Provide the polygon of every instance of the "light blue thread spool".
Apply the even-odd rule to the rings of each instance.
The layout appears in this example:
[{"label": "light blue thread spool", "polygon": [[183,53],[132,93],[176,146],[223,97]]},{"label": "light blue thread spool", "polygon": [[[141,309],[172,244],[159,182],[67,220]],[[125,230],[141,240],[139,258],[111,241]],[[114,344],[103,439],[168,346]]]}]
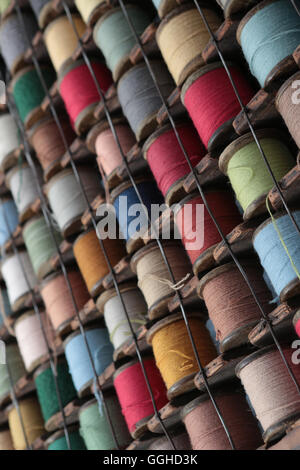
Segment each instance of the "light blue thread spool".
[{"label": "light blue thread spool", "polygon": [[[296,270],[300,273],[300,236],[288,215],[280,215],[276,217],[275,222],[290,256],[294,264],[294,268],[291,262],[273,223],[272,219],[269,219],[257,228],[253,238],[254,247],[267,274],[272,284],[277,295],[281,297],[281,301],[285,300],[289,296],[286,289],[292,283],[298,284],[299,280]],[[292,212],[298,225],[300,225],[300,211]]]},{"label": "light blue thread spool", "polygon": [[[94,376],[92,367],[84,339],[80,332],[76,332],[67,338],[65,342],[65,354],[74,385],[80,396],[83,389],[93,380]],[[93,329],[86,330],[86,335],[89,346],[94,362],[96,371],[98,376],[102,374],[107,367],[113,362],[113,347],[109,340],[109,335],[106,328],[95,328]]]},{"label": "light blue thread spool", "polygon": [[[252,74],[256,77],[262,87],[266,86],[267,77],[276,66],[284,59],[292,54],[300,42],[300,18],[291,2],[287,0],[276,0],[271,3],[267,1],[264,7],[264,2],[253,8],[241,23],[237,32],[237,36]],[[300,5],[299,0],[296,0]]]},{"label": "light blue thread spool", "polygon": [[3,246],[14,232],[16,230],[19,221],[17,208],[13,200],[9,199],[0,204],[0,246]]}]

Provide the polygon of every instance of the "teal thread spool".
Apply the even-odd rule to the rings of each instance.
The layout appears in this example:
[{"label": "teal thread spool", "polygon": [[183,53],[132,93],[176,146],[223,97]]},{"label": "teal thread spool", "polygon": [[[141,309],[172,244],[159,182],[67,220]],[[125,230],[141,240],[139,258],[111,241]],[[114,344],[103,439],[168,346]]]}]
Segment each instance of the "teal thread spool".
[{"label": "teal thread spool", "polygon": [[[61,430],[56,432],[51,436],[47,439],[46,444],[47,450],[52,451],[63,451],[68,450],[67,442],[63,430]],[[86,450],[85,444],[84,444],[83,440],[80,435],[77,427],[73,426],[68,429],[70,442],[70,447],[72,451],[77,450]]]},{"label": "teal thread spool", "polygon": [[[79,413],[80,429],[80,434],[82,437],[88,450],[115,450],[115,445],[114,440],[110,430],[109,424],[107,420],[103,409],[101,415],[99,409],[99,405],[95,398],[82,406]],[[115,394],[107,392],[105,399],[113,426],[116,432],[116,437],[120,448],[125,448],[129,443],[131,439],[126,425],[124,420],[118,400]]]},{"label": "teal thread spool", "polygon": [[[130,66],[129,54],[136,43],[134,36],[124,15],[121,8],[116,8],[109,11],[99,19],[94,28],[94,40],[96,44],[100,49],[105,57],[108,68],[112,71],[114,80],[117,81],[120,77]],[[147,12],[136,5],[127,5],[126,9],[130,19],[139,37],[149,24],[151,20]]]},{"label": "teal thread spool", "polygon": [[[300,18],[291,2],[284,0],[265,0],[253,8],[242,20],[237,31],[237,37],[250,68],[251,72],[257,79],[261,86],[264,87],[268,85],[272,79],[275,71],[280,68],[281,62],[291,56],[300,42]],[[299,0],[295,1],[300,6]]]},{"label": "teal thread spool", "polygon": [[[28,221],[23,230],[23,238],[35,273],[40,280],[52,271],[51,258],[57,251],[50,231],[43,216],[38,216]],[[55,237],[58,244],[61,244],[62,238],[59,232],[55,231]]]},{"label": "teal thread spool", "polygon": [[[24,364],[17,344],[14,343],[6,345],[6,361],[9,365],[12,377],[13,384],[16,384],[18,380],[22,377],[26,375],[26,372]],[[7,366],[6,364],[0,364],[0,401],[10,394],[10,390],[11,388],[10,383]]]}]

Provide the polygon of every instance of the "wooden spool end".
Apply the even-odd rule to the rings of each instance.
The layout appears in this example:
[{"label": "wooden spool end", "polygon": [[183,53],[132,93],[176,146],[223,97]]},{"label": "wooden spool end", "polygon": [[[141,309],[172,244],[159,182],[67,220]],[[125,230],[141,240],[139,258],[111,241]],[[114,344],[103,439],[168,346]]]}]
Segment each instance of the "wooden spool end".
[{"label": "wooden spool end", "polygon": [[[78,398],[67,404],[64,408],[64,412],[67,426],[73,425],[78,422],[78,418],[80,407],[87,401],[84,399],[78,399]],[[45,428],[48,432],[52,432],[63,427],[63,421],[62,412],[58,412],[50,418],[45,424]]]},{"label": "wooden spool end", "polygon": [[1,171],[6,172],[18,163],[18,158],[21,153],[21,149],[17,149],[7,154],[2,161],[1,166]]},{"label": "wooden spool end", "polygon": [[[115,364],[111,363],[106,369],[98,378],[102,391],[108,390],[113,387],[113,378],[114,374],[116,371]],[[94,384],[93,383],[93,379],[90,384],[90,388],[86,390],[87,394],[85,395],[95,394]]]},{"label": "wooden spool end", "polygon": [[[55,108],[59,107],[63,103],[59,93],[58,81],[56,81],[51,87],[49,90],[49,94],[53,102],[53,104]],[[50,102],[49,97],[45,96],[41,104],[41,108],[45,114],[50,107]]]},{"label": "wooden spool end", "polygon": [[33,62],[33,50],[34,52],[36,57],[40,63],[43,62],[47,62],[49,59],[48,53],[44,42],[43,35],[41,31],[38,31],[33,38],[31,43],[31,47],[27,47],[29,48],[25,51],[24,57],[27,64],[29,64]]},{"label": "wooden spool end", "polygon": [[[65,264],[68,265],[75,262],[74,261],[75,259],[73,253],[73,249],[72,244],[65,240],[61,243],[60,248],[60,250]],[[54,271],[59,265],[59,258],[57,254],[55,254],[51,259],[51,264]]]},{"label": "wooden spool end", "polygon": [[[93,40],[92,29],[88,27],[87,28],[85,32],[81,38],[82,42],[83,48],[87,55],[91,56],[95,56],[99,55],[99,50],[96,46]],[[81,58],[82,50],[81,45],[78,45],[73,54],[72,55],[72,59],[70,60],[76,61],[80,59]]]},{"label": "wooden spool end", "polygon": [[[121,106],[119,101],[115,84],[112,84],[105,94],[105,99],[106,105],[110,114],[121,114]],[[94,111],[94,115],[96,119],[97,120],[101,120],[106,118],[106,115],[103,102],[101,100]]]},{"label": "wooden spool end", "polygon": [[[296,166],[291,169],[279,182],[280,188],[283,194],[285,200],[289,203],[296,203],[300,195],[300,170],[297,164]],[[270,203],[271,201],[272,207],[276,210],[283,210],[283,204],[279,193],[276,187],[273,187],[270,191],[268,196]]]},{"label": "wooden spool end", "polygon": [[213,245],[213,246],[204,251],[197,259],[194,263],[193,266],[193,271],[196,277],[197,276],[203,272],[213,268],[216,266],[215,260],[213,255],[215,249],[217,245]]},{"label": "wooden spool end", "polygon": [[[100,206],[101,205],[105,203],[105,198],[103,194],[104,193],[101,193],[92,201],[91,206],[92,209],[95,217],[97,210]],[[83,227],[87,227],[90,223],[92,219],[92,217],[89,210],[87,209],[84,213],[81,218],[81,222],[83,226]]]},{"label": "wooden spool end", "polygon": [[[214,34],[215,38],[222,53],[225,58],[229,58],[231,61],[235,58],[239,60],[241,58],[242,52],[240,47],[236,39],[236,34],[239,23],[239,19],[235,19],[227,18],[223,24],[220,27]],[[211,39],[205,48],[202,53],[203,60],[208,63],[219,61],[219,55],[214,43]]]},{"label": "wooden spool end", "polygon": [[[141,35],[140,39],[142,43],[144,52],[145,52],[148,58],[155,58],[160,56],[160,51],[157,44],[155,36],[157,28],[156,24],[151,23],[146,29],[142,35]],[[131,51],[129,57],[131,64],[136,65],[143,60],[143,55],[139,46],[140,45],[135,45]]]},{"label": "wooden spool end", "polygon": [[[91,323],[99,320],[100,315],[98,310],[97,309],[93,299],[90,299],[79,313],[80,318],[83,325],[87,325]],[[72,331],[76,331],[79,327],[79,321],[77,317],[74,317],[74,318],[69,325]]]},{"label": "wooden spool end", "polygon": [[[189,308],[196,309],[203,309],[203,302],[199,298],[196,292],[197,287],[199,282],[198,278],[195,276],[193,276],[180,291],[183,303],[183,305]],[[168,308],[170,312],[174,312],[180,308],[180,304],[179,299],[176,293],[170,300],[168,304]]]},{"label": "wooden spool end", "polygon": [[[186,116],[186,110],[184,106],[181,101],[180,94],[181,96],[181,91],[178,86],[171,94],[166,101],[168,106],[168,110],[172,117],[172,118],[176,120]],[[159,110],[156,117],[158,124],[161,126],[169,123],[168,114],[164,105]]]},{"label": "wooden spool end", "polygon": [[265,443],[265,444],[269,445],[273,442],[277,441],[279,439],[284,437],[288,431],[300,418],[300,412],[296,413],[294,413],[290,415],[281,421],[274,425],[268,428],[263,434],[263,439]]},{"label": "wooden spool end", "polygon": [[279,442],[275,443],[271,443],[271,447],[265,444],[263,447],[257,450],[299,450],[300,446],[300,420],[297,421],[293,423],[285,429],[285,435]]},{"label": "wooden spool end", "polygon": [[89,15],[87,23],[90,29],[94,29],[93,28],[99,19],[113,6],[111,0],[103,0],[102,2],[93,9]]},{"label": "wooden spool end", "polygon": [[224,14],[226,18],[232,17],[234,15],[240,12],[247,10],[260,1],[258,0],[217,0],[220,5],[220,2],[224,10]]},{"label": "wooden spool end", "polygon": [[80,112],[75,121],[74,127],[76,132],[79,136],[85,133],[92,128],[92,126],[96,123],[96,119],[94,115],[94,112],[96,108],[97,104],[93,103]]},{"label": "wooden spool end", "polygon": [[[94,156],[91,156],[89,151],[88,150],[84,141],[79,138],[76,138],[72,143],[70,147],[71,155],[72,153],[72,158],[77,162],[82,161],[80,160],[86,161],[89,156],[91,161],[94,161]],[[60,164],[61,168],[65,168],[69,165],[71,161],[69,152],[66,152],[62,157],[60,161]]]},{"label": "wooden spool end", "polygon": [[[163,234],[164,234],[166,229],[168,232],[169,238],[171,238],[173,233],[174,233],[174,216],[173,212],[171,208],[167,208],[160,214],[159,218],[154,221],[153,224],[158,234],[160,239],[163,238]],[[142,237],[145,245],[149,243],[153,242],[153,236],[151,228],[148,228],[144,233]]]},{"label": "wooden spool end", "polygon": [[172,11],[174,9],[178,8],[178,6],[182,5],[188,1],[189,0],[161,0],[158,11],[159,17],[162,18]]},{"label": "wooden spool end", "polygon": [[[122,344],[119,348],[115,349],[114,353],[113,354],[113,359],[115,362],[125,358],[128,357],[135,357],[136,353],[135,346],[133,342],[133,340],[132,339],[130,344],[128,340]],[[141,338],[143,339],[138,340],[138,346],[141,353],[150,353],[151,351],[148,344],[147,343],[145,338]]]},{"label": "wooden spool end", "polygon": [[[234,254],[238,256],[242,255],[246,255],[253,252],[253,248],[252,239],[254,233],[259,223],[259,222],[250,220],[241,224],[234,228],[226,238]],[[221,241],[216,247],[214,251],[214,257],[215,261],[219,264],[229,261],[232,259],[230,252],[226,245],[224,241]]]},{"label": "wooden spool end", "polygon": [[[177,426],[181,424],[181,415],[182,406],[176,407],[169,402],[160,410],[160,416],[164,424],[167,429],[172,429]],[[163,434],[163,430],[157,416],[154,415],[148,422],[147,426],[150,431],[155,434]]]},{"label": "wooden spool end", "polygon": [[[45,450],[48,450],[49,446],[57,440],[64,436],[64,430],[62,429],[63,425],[58,428],[60,430],[56,430],[53,434],[46,436],[45,437],[43,440],[44,442],[44,446]],[[76,424],[69,426],[68,431],[70,433],[72,433],[78,430],[79,428],[80,427]]]},{"label": "wooden spool end", "polygon": [[[210,154],[207,154],[197,165],[195,168],[201,188],[213,183],[219,185],[226,181],[225,177],[219,169],[218,160],[214,158],[212,158]],[[197,186],[195,177],[192,171],[185,179],[183,183],[183,187],[185,192],[189,194],[197,190]]]},{"label": "wooden spool end", "polygon": [[[123,258],[114,266],[114,270],[116,277],[118,283],[123,283],[131,281],[136,279],[136,275],[132,270],[130,262],[131,258],[132,257],[128,255]],[[110,289],[114,287],[113,278],[110,272],[103,280],[103,285],[104,289]]]}]

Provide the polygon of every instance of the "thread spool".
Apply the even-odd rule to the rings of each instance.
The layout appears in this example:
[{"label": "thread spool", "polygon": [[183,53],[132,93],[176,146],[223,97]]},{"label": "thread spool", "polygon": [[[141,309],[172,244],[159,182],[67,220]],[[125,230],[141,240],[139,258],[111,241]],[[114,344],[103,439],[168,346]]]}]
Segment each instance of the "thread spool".
[{"label": "thread spool", "polygon": [[[157,366],[162,376],[168,391],[167,395],[169,400],[181,395],[194,389],[194,376],[200,370],[193,349],[184,321],[181,314],[173,314],[154,324],[147,334],[147,342],[153,347],[153,351]],[[188,317],[190,326],[200,360],[203,367],[213,360],[217,355],[216,351],[204,322],[204,316],[198,313],[189,313]]]},{"label": "thread spool", "polygon": [[[32,208],[32,206],[39,197],[35,176],[31,169],[26,162],[11,169],[6,176],[6,186],[10,189],[19,214],[19,222],[22,223],[34,215]],[[40,183],[42,183],[42,174],[40,169],[37,165],[36,170]]]},{"label": "thread spool", "polygon": [[[48,117],[38,122],[32,129],[30,135],[30,142],[36,153],[36,155],[44,171],[44,178],[46,182],[58,171],[61,170],[60,161],[65,152],[65,146],[54,118]],[[75,134],[70,125],[69,119],[67,117],[63,116],[60,121],[68,146],[75,140]]]},{"label": "thread spool", "polygon": [[17,127],[13,117],[10,114],[6,113],[0,115],[0,168],[3,172],[9,167],[12,155],[19,146],[19,139]]},{"label": "thread spool", "polygon": [[3,15],[3,14],[7,9],[10,6],[11,0],[2,0],[0,3],[0,14]]},{"label": "thread spool", "polygon": [[[61,431],[57,431],[52,435],[45,441],[45,445],[49,451],[65,451],[69,450],[66,439],[64,434],[64,430],[59,430]],[[71,450],[86,450],[83,440],[79,433],[78,426],[71,426],[68,430],[70,445]]]},{"label": "thread spool", "polygon": [[[131,182],[125,182],[112,191],[111,196],[112,202],[114,206],[122,235],[126,240],[126,248],[128,253],[132,253],[143,245],[141,238],[148,227],[148,219],[146,214],[140,210],[140,200]],[[160,205],[164,203],[164,200],[155,183],[151,180],[143,178],[136,179],[136,184],[145,208],[149,217],[153,217],[152,210],[154,205]],[[160,216],[158,212],[156,216]]]},{"label": "thread spool", "polygon": [[[37,369],[34,374],[34,380],[37,392],[37,394],[43,417],[45,424],[45,428],[49,433],[57,428],[56,420],[56,414],[60,412],[60,407],[56,391],[56,387],[53,374],[50,363],[48,361]],[[77,396],[72,380],[71,375],[69,374],[67,362],[64,360],[59,360],[56,366],[57,380],[59,392],[60,394],[61,404],[63,408],[69,403],[73,401]]]},{"label": "thread spool", "polygon": [[[28,221],[24,227],[23,232],[23,238],[27,250],[35,273],[38,279],[41,279],[51,272],[53,268],[51,261],[52,256],[56,254],[56,245],[46,223],[44,216],[37,216]],[[62,238],[59,232],[55,230],[54,235],[58,245],[62,242]]]},{"label": "thread spool", "polygon": [[221,7],[224,11],[225,18],[229,18],[240,11],[247,10],[257,3],[258,3],[258,0],[217,0],[217,2]]},{"label": "thread spool", "polygon": [[[161,98],[158,94],[149,70],[145,64],[140,64],[133,67],[123,75],[119,82],[117,90],[119,99],[123,112],[129,123],[131,128],[135,134],[137,140],[140,141],[149,136],[156,128],[156,115],[162,104]],[[162,61],[158,60],[151,60],[150,64],[163,97],[167,99],[173,90],[174,86],[172,79],[167,69]]]},{"label": "thread spool", "polygon": [[12,312],[8,297],[7,289],[0,287],[0,329],[2,325],[6,326],[9,322],[8,318],[12,315]]},{"label": "thread spool", "polygon": [[[114,81],[118,80],[130,66],[130,62],[129,55],[136,42],[135,38],[124,14],[121,8],[119,7],[110,10],[101,17],[95,25],[93,33],[94,41],[104,55],[108,67],[112,73]],[[150,22],[150,18],[147,11],[137,5],[126,5],[126,10],[132,24],[135,29],[138,36],[142,34]]]},{"label": "thread spool", "polygon": [[[263,437],[264,441],[268,443],[270,441],[281,437],[288,425],[294,422],[299,418],[300,412],[300,398],[294,383],[290,376],[278,350],[275,346],[269,346],[249,355],[240,362],[236,368],[236,374],[240,378],[264,432]],[[300,369],[292,362],[294,350],[287,346],[282,346],[284,356],[298,383],[300,378]]]},{"label": "thread spool", "polygon": [[152,243],[139,250],[133,257],[131,261],[131,269],[137,273],[138,281],[138,286],[141,290],[148,306],[148,317],[152,320],[161,316],[166,312],[169,299],[174,295],[179,285],[184,285],[184,280],[190,272],[190,264],[184,250],[181,245],[175,242],[163,242],[163,247],[169,263],[172,268],[173,274],[177,285],[173,286],[171,280],[170,275],[159,248],[156,244]]},{"label": "thread spool", "polygon": [[[25,125],[26,129],[29,129],[43,114],[40,108],[41,103],[45,97],[45,92],[43,88],[39,77],[34,67],[30,66],[23,69],[15,75],[11,85],[13,97],[19,114],[22,121]],[[40,69],[48,89],[50,89],[56,78],[55,73],[53,69],[45,66]]]},{"label": "thread spool", "polygon": [[[13,254],[5,257],[1,263],[1,272],[6,285],[9,301],[13,312],[17,312],[30,292],[30,289],[34,289],[37,283],[37,280],[31,263],[28,255],[26,251],[19,251],[18,255]],[[26,274],[26,278],[23,273],[23,268]]]},{"label": "thread spool", "polygon": [[[5,349],[6,357],[6,364],[0,364],[0,401],[2,405],[9,398],[11,390],[11,385],[8,371],[7,364],[9,365],[11,375],[12,383],[15,385],[21,377],[25,376],[26,372],[23,361],[18,348],[17,344],[11,343],[13,344],[7,344]],[[1,443],[0,446],[1,449]]]},{"label": "thread spool", "polygon": [[[19,401],[19,407],[23,422],[26,436],[28,441],[28,445],[31,445],[36,439],[44,434],[44,425],[39,405],[37,400],[34,396],[25,398]],[[12,404],[7,410],[8,418],[8,422],[15,450],[26,450],[26,443],[21,423],[17,409]]]},{"label": "thread spool", "polygon": [[[247,220],[256,216],[266,213],[267,209],[266,204],[266,196],[274,184],[270,174],[257,145],[250,133],[247,133],[230,144],[223,152],[220,157],[219,166],[222,172],[228,176],[237,198],[244,212],[243,217]],[[284,141],[284,136],[277,130],[264,129],[257,131],[257,136],[271,168],[277,181],[278,181],[294,166],[295,161],[289,149]]]},{"label": "thread spool", "polygon": [[15,204],[13,200],[9,198],[5,197],[0,202],[0,248],[8,241],[11,236],[15,231],[17,227],[19,222],[17,209]]},{"label": "thread spool", "polygon": [[[195,6],[188,5],[184,5],[169,13],[161,22],[157,30],[156,37],[157,42],[163,57],[174,80],[178,87],[185,81],[187,77],[204,64],[202,53],[210,38],[208,30]],[[210,27],[213,32],[217,30],[221,24],[221,21],[214,9],[203,7],[203,12]]]},{"label": "thread spool", "polygon": [[[144,377],[140,363],[136,359],[119,368],[114,375],[114,386],[122,409],[122,413],[125,418],[126,423],[131,436],[135,439],[142,435],[147,428],[147,422],[154,413],[152,402]],[[158,369],[157,369],[153,358],[144,358],[143,362],[158,410],[160,410],[167,402],[166,392],[164,384]]]},{"label": "thread spool", "polygon": [[[88,450],[115,450],[116,448],[115,444],[104,410],[100,414],[99,405],[95,399],[93,399],[84,404],[80,409],[79,413],[80,433]],[[112,424],[116,432],[116,437],[118,444],[121,449],[126,447],[130,442],[130,438],[120,407],[118,400],[114,392],[105,392],[105,401]]]},{"label": "thread spool", "polygon": [[[75,387],[80,397],[85,395],[93,381],[94,377],[93,371],[84,339],[82,335],[79,331],[76,331],[68,336],[64,342],[65,355],[69,366],[69,370]],[[112,362],[113,348],[109,340],[108,332],[106,328],[100,328],[88,327],[86,330],[86,336],[98,377],[99,377]]]},{"label": "thread spool", "polygon": [[51,4],[51,0],[29,0],[29,2],[38,22],[40,29],[43,29],[52,18],[53,14],[52,10],[53,8]]},{"label": "thread spool", "polygon": [[[49,203],[60,230],[64,238],[70,237],[72,235],[79,232],[82,227],[81,218],[87,207],[86,199],[82,193],[80,185],[72,169],[67,169],[60,172],[50,179],[47,185],[46,191]],[[92,166],[80,165],[77,168],[86,196],[90,204],[92,203],[101,190],[100,179]]]},{"label": "thread spool", "polygon": [[0,449],[1,451],[10,450],[14,450],[11,433],[10,432],[6,427],[4,427],[0,429]]},{"label": "thread spool", "polygon": [[[273,79],[278,77],[285,63],[290,60],[290,57],[299,44],[300,38],[300,19],[293,5],[288,3],[284,0],[267,0],[254,7],[247,13],[240,23],[237,32],[237,39],[241,46],[245,57],[249,65],[251,73],[255,76],[261,87],[265,87],[271,83]],[[285,17],[285,21],[281,20]]]},{"label": "thread spool", "polygon": [[[73,63],[67,65],[62,68],[59,74],[59,92],[63,100],[71,121],[71,123],[77,134],[81,134],[90,128],[95,122],[94,111],[100,100],[99,94],[88,67],[82,59]],[[112,77],[105,65],[98,61],[92,60],[91,65],[99,85],[104,94],[112,84]]]},{"label": "thread spool", "polygon": [[[181,429],[174,431],[169,431],[176,450],[191,450],[190,440],[188,434]],[[149,446],[148,450],[160,451],[163,450],[174,450],[170,443],[168,439],[164,436],[160,437],[154,439]]]},{"label": "thread spool", "polygon": [[34,17],[30,12],[24,11],[22,14],[24,25],[19,19],[16,13],[11,14],[1,22],[0,35],[0,43],[1,53],[7,67],[13,76],[21,68],[24,63],[24,57],[27,47],[27,43],[24,39],[27,33],[30,43],[38,30],[38,26]]},{"label": "thread spool", "polygon": [[[178,201],[184,192],[181,188],[184,178],[190,173],[190,169],[183,152],[179,144],[174,131],[171,126],[167,125],[154,132],[148,139],[144,145],[143,150],[143,154],[149,165],[159,188],[165,198],[167,204],[170,205]],[[179,135],[185,150],[190,159],[192,166],[195,167],[206,154],[204,147],[196,131],[193,126],[187,123],[183,123],[176,126],[177,131]]]},{"label": "thread spool", "polygon": [[[100,246],[95,230],[92,229],[81,234],[75,241],[73,245],[73,250],[76,261],[83,277],[89,292],[93,298],[96,296],[102,291],[102,281],[109,271],[105,258]],[[103,242],[111,263],[114,267],[126,254],[123,244],[117,239],[112,239],[106,238]]]},{"label": "thread spool", "polygon": [[298,72],[284,82],[284,83],[279,90],[276,97],[276,105],[277,109],[281,115],[284,120],[287,127],[289,131],[296,143],[299,148],[300,146],[300,138],[298,129],[299,121],[300,123],[298,108],[298,96],[294,87],[293,89],[293,83],[296,83],[300,76],[300,72]]},{"label": "thread spool", "polygon": [[[216,246],[221,240],[220,235],[205,206],[201,197],[194,193],[181,200],[174,213],[176,225],[180,233],[183,244],[192,264],[195,275],[212,267],[215,263],[213,253]],[[226,235],[232,231],[242,220],[234,201],[230,192],[221,190],[213,191],[205,191],[205,197],[223,233]]]},{"label": "thread spool", "polygon": [[[191,441],[193,450],[232,450],[230,443],[221,422],[209,397],[205,394],[197,398],[185,406],[182,413],[182,417]],[[261,438],[257,423],[249,408],[244,395],[239,391],[231,390],[226,388],[220,392],[215,393],[214,397],[234,443],[236,450],[255,450],[261,443]]]},{"label": "thread spool", "polygon": [[[182,103],[186,108],[195,126],[202,141],[208,150],[212,151],[222,147],[227,143],[231,142],[235,134],[232,124],[233,120],[237,116],[241,109],[228,76],[224,68],[220,62],[218,62],[202,67],[191,75],[185,82],[182,88],[181,97]],[[229,69],[244,105],[248,103],[254,94],[252,88],[245,77],[235,65],[229,63]]]},{"label": "thread spool", "polygon": [[[40,292],[46,308],[47,313],[50,318],[53,327],[56,333],[62,334],[67,329],[70,322],[76,315],[76,311],[73,304],[73,300],[69,290],[67,282],[64,276],[61,272],[50,274],[40,286]],[[67,274],[78,310],[80,311],[88,301],[90,297],[80,273],[75,269],[68,269]]]},{"label": "thread spool", "polygon": [[[299,235],[288,215],[280,213],[273,216],[273,220],[270,218],[260,225],[255,232],[253,238],[253,246],[259,257],[262,265],[268,276],[277,295],[279,296],[282,302],[296,295],[300,290],[299,275],[300,265],[299,254],[300,242],[298,241]],[[294,211],[292,212],[297,224],[300,224],[300,211]]]},{"label": "thread spool", "polygon": [[77,8],[80,13],[82,18],[87,25],[93,26],[97,20],[100,14],[108,8],[106,0],[75,0],[75,4]]},{"label": "thread spool", "polygon": [[297,335],[300,337],[300,315],[298,310],[296,314],[294,317],[293,322]]},{"label": "thread spool", "polygon": [[162,18],[169,13],[169,12],[178,7],[179,4],[184,3],[185,0],[152,0],[152,2],[155,6],[158,12],[159,17]]},{"label": "thread spool", "polygon": [[[78,44],[78,41],[72,25],[67,16],[60,16],[50,23],[45,30],[44,35],[44,42],[53,65],[57,73],[59,73],[64,65],[70,62]],[[72,19],[79,37],[82,37],[85,31],[86,27],[79,15],[72,14]]]},{"label": "thread spool", "polygon": [[[102,294],[97,301],[97,307],[100,312],[104,314],[105,322],[110,335],[110,340],[114,347],[115,351],[114,358],[116,357],[116,352],[121,349],[124,344],[132,337],[127,318],[121,302],[115,289],[109,289]],[[146,323],[147,306],[140,290],[135,285],[125,285],[120,287],[121,295],[135,333],[139,330],[140,327]]]},{"label": "thread spool", "polygon": [[[209,316],[214,326],[216,333],[216,338],[220,343],[220,351],[223,352],[243,345],[248,344],[248,335],[261,318],[261,312],[241,273],[234,263],[229,263],[216,268],[201,278],[197,291],[199,296],[205,301],[208,310]],[[265,312],[269,313],[272,309],[269,303],[271,300],[271,294],[263,280],[262,272],[258,264],[250,261],[243,261],[243,267],[257,297]]]}]

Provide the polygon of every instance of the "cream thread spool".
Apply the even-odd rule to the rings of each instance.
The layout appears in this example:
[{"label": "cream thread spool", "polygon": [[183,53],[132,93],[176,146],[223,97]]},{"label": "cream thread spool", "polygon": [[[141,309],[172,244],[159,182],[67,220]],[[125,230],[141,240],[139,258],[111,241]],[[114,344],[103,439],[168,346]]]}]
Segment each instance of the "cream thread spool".
[{"label": "cream thread spool", "polygon": [[9,166],[12,155],[19,145],[19,140],[18,131],[17,127],[13,118],[10,114],[2,114],[0,117],[0,170],[5,171]]},{"label": "cream thread spool", "polygon": [[92,27],[96,22],[100,15],[104,13],[109,8],[107,0],[74,0],[77,8],[80,13],[82,18],[86,24]]}]

